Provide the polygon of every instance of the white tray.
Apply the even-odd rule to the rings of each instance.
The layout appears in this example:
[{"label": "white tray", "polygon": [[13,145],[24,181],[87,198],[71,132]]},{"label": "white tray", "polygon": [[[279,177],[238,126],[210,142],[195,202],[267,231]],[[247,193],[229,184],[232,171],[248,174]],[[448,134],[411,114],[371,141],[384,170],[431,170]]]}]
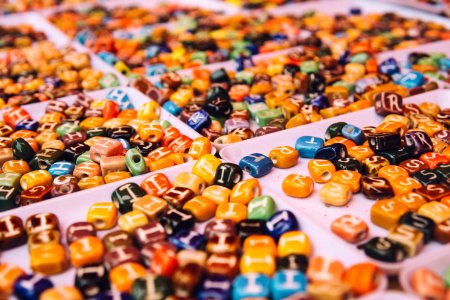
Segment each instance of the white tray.
[{"label": "white tray", "polygon": [[[318,197],[322,184],[316,184],[313,194],[309,198],[303,199],[292,198],[284,194],[281,188],[281,183],[287,175],[293,173],[309,175],[307,166],[309,159],[300,158],[299,163],[294,167],[287,169],[273,168],[271,173],[259,179],[262,183],[270,187],[291,206],[297,211],[311,217],[314,222],[326,231],[328,236],[333,235],[330,230],[330,223],[344,214],[354,214],[364,219],[370,227],[370,237],[387,235],[387,231],[370,223],[370,209],[375,202],[367,199],[360,193],[354,195],[349,204],[344,207],[326,207]],[[384,118],[375,114],[373,107],[364,110],[343,115],[268,135],[255,138],[231,145],[221,150],[220,155],[225,160],[238,164],[241,158],[255,152],[266,155],[276,146],[294,146],[298,137],[308,135],[323,137],[326,129],[331,124],[342,121],[358,126],[378,125]],[[431,101],[443,107],[449,107],[450,91],[442,90],[438,90],[404,99],[404,103],[420,103],[426,101]],[[408,265],[410,258],[400,263],[385,263],[372,260],[389,273],[398,273],[400,269]],[[439,249],[440,245],[435,242],[431,242],[416,256],[420,258],[433,255],[434,250]],[[336,244],[343,244],[347,252],[356,255],[363,253],[354,246],[340,239]]]},{"label": "white tray", "polygon": [[382,0],[383,2],[400,5],[411,8],[436,14],[442,13],[444,10],[444,5],[441,0],[441,3],[435,5],[429,4],[415,0]]},{"label": "white tray", "polygon": [[[61,236],[65,245],[66,228],[71,224],[78,221],[85,221],[88,208],[94,203],[99,202],[107,202],[111,201],[110,195],[117,187],[127,182],[134,182],[138,184],[149,175],[141,175],[121,181],[98,187],[94,190],[85,190],[77,193],[64,196],[52,200],[48,200],[32,205],[16,209],[8,212],[0,213],[0,217],[10,214],[16,215],[24,221],[30,216],[37,213],[51,212],[57,215],[59,219]],[[347,251],[341,244],[336,242],[337,238],[326,234],[326,232],[308,219],[303,217],[300,213],[293,211],[296,215],[301,229],[309,236],[313,246],[313,255],[328,257],[340,260],[346,267],[361,262],[368,261],[363,255],[356,255]],[[26,271],[30,273],[28,247],[25,245],[20,247],[2,252],[2,260],[21,267]],[[157,172],[165,174],[172,182],[176,175],[182,172],[191,172],[194,162],[190,162],[185,164],[162,170]],[[74,279],[74,268],[70,268],[69,270],[59,275],[51,276],[51,279],[56,286],[67,285],[73,285]],[[290,209],[281,196],[277,196],[266,186],[262,186],[262,195],[273,195],[274,199],[277,204],[278,210],[285,209]],[[371,294],[382,293],[387,287],[387,280],[386,276],[382,276],[378,289]],[[196,229],[202,233],[206,222],[196,224]],[[102,237],[112,230],[97,232],[98,236]],[[250,178],[247,174],[244,179]]]}]

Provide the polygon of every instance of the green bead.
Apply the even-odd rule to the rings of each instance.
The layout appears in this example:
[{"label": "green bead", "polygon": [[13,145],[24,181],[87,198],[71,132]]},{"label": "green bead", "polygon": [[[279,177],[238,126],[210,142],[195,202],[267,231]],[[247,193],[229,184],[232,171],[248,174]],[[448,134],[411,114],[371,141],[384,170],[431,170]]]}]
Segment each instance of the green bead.
[{"label": "green bead", "polygon": [[248,106],[246,102],[237,102],[233,101],[231,102],[233,109],[233,111],[246,110],[246,111],[248,110]]},{"label": "green bead", "polygon": [[134,176],[140,175],[146,173],[147,173],[147,167],[144,158],[138,149],[134,148],[133,149],[129,149],[126,153],[125,159],[127,168],[131,173]]},{"label": "green bead", "polygon": [[1,187],[0,185],[0,212],[5,211],[12,209],[16,207],[16,201],[18,198],[19,194],[19,190],[15,187],[2,185]]},{"label": "green bead", "polygon": [[248,219],[253,219],[268,220],[277,210],[276,205],[274,200],[271,196],[263,195],[262,195],[251,200],[248,205],[247,210]]},{"label": "green bead", "polygon": [[89,151],[87,151],[81,154],[81,155],[77,157],[76,162],[77,165],[84,162],[93,162],[90,156]]},{"label": "green bead", "polygon": [[447,288],[450,288],[450,266],[448,266],[445,271],[443,275],[444,281]]},{"label": "green bead", "polygon": [[12,143],[11,147],[14,155],[17,159],[21,159],[26,161],[28,162],[34,158],[35,154],[35,153],[33,149],[26,140],[22,138],[15,139]]},{"label": "green bead", "polygon": [[430,53],[431,58],[437,62],[439,62],[441,58],[445,58],[448,56],[444,53],[440,52]]},{"label": "green bead", "polygon": [[5,186],[19,188],[20,184],[20,179],[22,175],[21,173],[15,172],[6,172],[8,173],[4,173],[0,174],[0,186]]},{"label": "green bead", "polygon": [[193,81],[192,77],[191,77],[188,75],[184,75],[180,78],[182,79],[182,84],[185,85],[190,85]]},{"label": "green bead", "polygon": [[441,74],[436,72],[425,72],[424,75],[431,77],[438,80],[445,80],[445,77],[441,75],[443,74]]},{"label": "green bead", "polygon": [[301,68],[301,72],[309,74],[310,73],[318,73],[319,69],[319,67],[316,61],[310,60],[308,61],[302,62],[300,68]]},{"label": "green bead", "polygon": [[232,48],[233,50],[237,50],[241,51],[246,50],[250,43],[245,41],[235,41],[233,42],[232,43]]},{"label": "green bead", "polygon": [[343,81],[337,81],[332,85],[335,86],[340,86],[344,87],[348,90],[350,94],[353,94],[354,92],[355,85],[349,82]]},{"label": "green bead", "polygon": [[88,129],[85,131],[87,135],[87,138],[90,138],[95,136],[108,137],[108,129],[105,127],[99,126],[101,127],[96,127]]},{"label": "green bead", "polygon": [[367,53],[364,52],[356,54],[351,57],[350,62],[354,63],[365,64],[368,59],[369,59],[369,55]]},{"label": "green bead", "polygon": [[256,114],[260,111],[269,109],[268,108],[268,107],[265,103],[259,102],[261,103],[256,103],[248,105],[248,109],[250,113],[251,118],[254,119],[256,118]]},{"label": "green bead", "polygon": [[169,127],[173,125],[167,120],[159,120],[159,124],[163,129],[167,129]]},{"label": "green bead", "polygon": [[210,116],[211,120],[214,120],[220,122],[223,126],[224,124],[227,119],[226,117],[218,117]]},{"label": "green bead", "polygon": [[170,72],[174,72],[179,71],[183,69],[182,66],[178,65],[174,66],[172,66],[168,68],[169,73]]},{"label": "green bead", "polygon": [[203,65],[204,64],[207,64],[207,56],[206,52],[200,51],[198,51],[191,54],[191,61],[201,61]]},{"label": "green bead", "polygon": [[135,80],[143,77],[142,74],[135,73],[131,72],[130,72],[126,75],[127,77],[127,78],[131,80]]},{"label": "green bead", "polygon": [[242,55],[246,56],[250,56],[251,54],[251,52],[247,49],[235,49],[231,51],[230,56],[233,59],[237,59],[241,57]]},{"label": "green bead", "polygon": [[56,132],[58,134],[61,136],[63,136],[68,133],[72,133],[82,131],[82,128],[78,125],[74,123],[65,123],[57,127]]},{"label": "green bead", "polygon": [[187,16],[180,16],[177,21],[176,24],[176,28],[178,29],[182,29],[185,31],[192,30],[196,28],[197,26],[197,22],[193,17]]},{"label": "green bead", "polygon": [[418,65],[423,65],[432,66],[436,68],[440,67],[439,66],[438,61],[437,61],[430,57],[422,57],[424,58],[420,58],[417,62]]},{"label": "green bead", "polygon": [[120,83],[116,75],[115,75],[111,73],[106,73],[108,74],[105,74],[100,78],[99,83],[102,89],[103,88],[108,88],[115,87],[120,85]]},{"label": "green bead", "polygon": [[253,73],[246,71],[242,71],[237,73],[236,72],[235,79],[239,81],[243,81],[247,84],[250,85],[252,83],[254,75]]},{"label": "green bead", "polygon": [[258,111],[256,114],[256,118],[255,119],[257,123],[260,127],[267,125],[268,122],[276,118],[282,118],[283,116],[281,109],[277,108],[273,109],[270,109]]}]

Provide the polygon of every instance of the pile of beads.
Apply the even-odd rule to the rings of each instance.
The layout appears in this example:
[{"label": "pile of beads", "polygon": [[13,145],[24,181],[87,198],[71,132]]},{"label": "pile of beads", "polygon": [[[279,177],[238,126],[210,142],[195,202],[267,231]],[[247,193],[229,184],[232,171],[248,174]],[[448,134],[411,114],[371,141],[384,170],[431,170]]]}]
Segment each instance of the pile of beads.
[{"label": "pile of beads", "polygon": [[445,81],[450,83],[450,74],[449,76],[450,68],[450,58],[443,53],[435,52],[436,53],[414,52],[408,56],[407,62],[407,66],[412,69],[420,72],[428,76],[434,77]]},{"label": "pile of beads", "polygon": [[49,100],[45,112],[38,120],[33,120],[24,107],[16,107],[4,113],[3,117],[4,121],[1,127],[1,140],[0,159],[2,170],[0,177],[0,211],[6,210],[55,197],[98,186],[107,183],[143,174],[186,162],[211,152],[211,144],[207,138],[200,137],[193,140],[171,125],[168,121],[159,119],[161,110],[156,102],[150,101],[135,109],[126,92],[120,89],[113,89],[106,95],[106,99],[94,100],[84,94],[79,94],[71,106],[60,100]]},{"label": "pile of beads", "polygon": [[427,268],[419,268],[414,271],[411,276],[410,281],[413,290],[416,294],[422,298],[427,299],[446,299],[450,294],[450,265],[445,270],[443,274],[439,274]]},{"label": "pile of beads", "polygon": [[8,49],[4,52],[0,60],[0,64],[3,68],[4,75],[0,80],[0,106],[18,106],[30,103],[44,101],[76,93],[80,91],[88,91],[117,86],[120,84],[118,78],[112,73],[104,73],[93,68],[89,54],[79,52],[70,47],[62,48],[58,48],[49,41],[42,41],[28,47],[17,49]]},{"label": "pile of beads", "polygon": [[42,9],[52,7],[63,4],[74,4],[79,3],[94,2],[94,0],[16,0],[12,1],[7,1],[4,3],[2,3],[2,9],[0,13],[6,14],[11,13],[15,13]]},{"label": "pile of beads", "polygon": [[[283,146],[272,149],[268,156],[256,153],[243,157],[238,164],[254,177],[262,177],[269,173],[273,167],[280,168],[289,168],[297,165],[299,157],[309,158],[308,167],[309,175],[292,174],[283,179],[282,190],[291,197],[303,198],[311,196],[316,183],[322,184],[319,196],[321,201],[327,206],[345,206],[352,200],[352,194],[361,191],[367,199],[376,200],[370,210],[370,219],[373,224],[390,231],[387,238],[374,237],[362,247],[367,255],[377,260],[388,262],[400,262],[406,257],[414,256],[432,239],[441,243],[448,243],[450,239],[450,184],[449,180],[450,168],[450,134],[447,128],[449,123],[449,110],[425,101],[419,105],[402,103],[401,97],[397,94],[389,92],[375,94],[375,111],[385,117],[383,122],[377,126],[368,126],[361,128],[345,122],[334,123],[327,128],[324,138],[312,136],[302,136],[297,139],[295,147]],[[368,237],[368,225],[358,216],[344,215],[331,223],[331,230],[343,239],[352,243],[358,243]]]},{"label": "pile of beads", "polygon": [[24,24],[16,26],[6,26],[0,25],[0,50],[2,51],[9,48],[18,48],[29,47],[35,42],[39,41],[46,40],[46,35],[42,32],[34,30],[33,27],[27,24]]},{"label": "pile of beads", "polygon": [[[282,299],[293,295],[306,299],[345,298],[349,295],[359,296],[372,292],[380,285],[382,271],[373,263],[359,263],[347,268],[338,260],[321,256],[313,256],[312,244],[305,232],[301,231],[297,218],[288,210],[277,210],[274,198],[262,194],[258,179],[243,180],[243,173],[238,165],[223,162],[209,154],[201,157],[192,168],[192,173],[182,172],[171,181],[162,173],[151,174],[141,184],[127,183],[116,188],[111,196],[111,202],[100,202],[90,205],[85,221],[76,222],[67,227],[65,236],[68,246],[68,251],[61,244],[62,230],[57,216],[52,213],[31,214],[23,223],[19,217],[10,215],[0,218],[1,247],[7,250],[28,243],[31,270],[37,274],[26,274],[21,268],[8,263],[0,264],[0,273],[4,279],[0,285],[0,294],[7,296],[12,294],[21,299],[37,298],[47,300],[66,292],[75,299],[88,298],[109,299],[108,289],[120,295],[120,299],[173,299],[167,297],[206,299],[245,299],[249,298]],[[67,270],[69,262],[75,269],[75,285],[54,288],[51,279],[42,276],[59,274]],[[207,222],[201,229],[198,222]],[[97,236],[107,230],[106,235]]]}]

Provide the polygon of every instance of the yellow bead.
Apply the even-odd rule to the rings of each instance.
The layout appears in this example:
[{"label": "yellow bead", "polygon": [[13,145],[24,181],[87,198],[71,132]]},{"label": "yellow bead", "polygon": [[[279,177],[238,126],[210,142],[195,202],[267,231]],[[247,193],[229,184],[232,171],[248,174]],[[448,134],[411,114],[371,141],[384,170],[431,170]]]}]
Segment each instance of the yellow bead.
[{"label": "yellow bead", "polygon": [[336,171],[336,169],[332,162],[331,162],[327,160],[319,159],[313,159],[308,162],[308,170],[313,180],[318,183],[323,183],[327,182],[331,180],[332,176]]},{"label": "yellow bead", "polygon": [[314,181],[310,177],[302,175],[296,174],[289,174],[284,180],[282,184],[282,188],[283,192],[289,196],[299,198],[303,198],[307,197],[311,195],[314,189]]},{"label": "yellow bead", "polygon": [[185,172],[181,172],[183,173],[178,174],[173,181],[172,185],[175,187],[180,186],[188,188],[193,191],[196,195],[200,195],[204,190],[207,186],[205,180],[198,176],[197,175]]},{"label": "yellow bead", "polygon": [[414,192],[410,192],[402,195],[399,195],[393,198],[394,200],[398,201],[408,207],[408,209],[414,212],[416,212],[423,204],[427,203],[426,199],[422,196],[419,194]]},{"label": "yellow bead", "polygon": [[123,125],[127,125],[129,123],[129,119],[125,118],[112,118],[104,122],[102,126],[108,128],[113,128],[118,127]]},{"label": "yellow bead", "polygon": [[328,205],[337,206],[343,206],[347,204],[351,200],[352,194],[352,190],[349,185],[335,182],[328,182],[322,186],[322,188],[319,194],[320,198],[324,204]]},{"label": "yellow bead", "polygon": [[102,126],[105,122],[106,121],[104,118],[100,117],[87,117],[87,118],[80,122],[80,127],[84,130],[90,129],[91,128],[98,127]]},{"label": "yellow bead", "polygon": [[402,135],[403,137],[407,130],[407,126],[402,123],[398,122],[383,122],[377,126],[375,130],[378,132],[382,133],[383,132],[400,133],[401,137]]},{"label": "yellow bead", "polygon": [[241,203],[245,205],[246,205],[254,198],[260,195],[261,193],[261,188],[258,180],[256,179],[248,179],[237,183],[233,188],[230,195],[230,202],[234,202]]},{"label": "yellow bead", "polygon": [[44,143],[56,140],[60,137],[59,136],[56,132],[50,132],[46,131],[39,134],[35,139],[38,143],[40,145],[44,144]]},{"label": "yellow bead", "polygon": [[214,179],[216,171],[219,165],[222,163],[220,159],[211,154],[206,154],[199,158],[192,168],[192,173],[202,178],[208,185],[212,185],[214,183]]},{"label": "yellow bead", "polygon": [[87,217],[87,222],[91,223],[95,226],[96,230],[105,230],[113,228],[116,224],[118,216],[118,211],[114,203],[110,202],[99,202],[91,205],[88,210]]},{"label": "yellow bead", "polygon": [[275,167],[280,168],[289,168],[294,166],[297,164],[299,156],[298,152],[295,148],[288,146],[280,146],[273,148],[269,153],[269,157],[272,161]]},{"label": "yellow bead", "polygon": [[244,253],[241,258],[240,263],[240,271],[242,274],[251,273],[260,273],[268,276],[272,276],[275,272],[276,268],[276,264],[274,256],[270,254],[266,253]]},{"label": "yellow bead", "polygon": [[238,203],[233,203],[227,202],[229,203],[222,203],[218,205],[216,212],[216,218],[219,219],[229,219],[233,221],[235,223],[237,223],[247,218],[247,208],[244,204]]},{"label": "yellow bead", "polygon": [[360,189],[360,181],[362,176],[359,172],[348,170],[339,170],[332,175],[331,182],[348,185],[351,189],[353,193],[357,193]]},{"label": "yellow bead", "polygon": [[148,223],[148,219],[144,213],[138,210],[133,210],[133,211],[126,213],[119,217],[118,224],[121,229],[127,232],[132,233],[135,229]]},{"label": "yellow bead", "polygon": [[437,224],[445,221],[450,218],[450,207],[440,202],[435,201],[431,201],[423,205],[419,208],[418,213],[427,217],[431,218]]},{"label": "yellow bead", "polygon": [[308,121],[305,116],[301,113],[300,113],[289,119],[289,120],[286,124],[286,129],[288,129],[303,125],[307,124],[308,122]]},{"label": "yellow bead", "polygon": [[150,101],[143,104],[138,111],[138,116],[137,114],[138,119],[147,120],[151,121],[159,118],[161,111],[160,105],[156,102],[154,101]]},{"label": "yellow bead", "polygon": [[29,172],[30,172],[30,168],[27,162],[23,160],[10,160],[5,162],[4,161],[2,168],[3,173],[11,172],[15,172],[19,173],[23,175]]},{"label": "yellow bead", "polygon": [[168,159],[172,160],[175,165],[177,165],[192,161],[193,159],[193,157],[188,154],[182,153],[172,153],[167,156]]},{"label": "yellow bead", "polygon": [[190,147],[188,153],[194,160],[198,159],[204,155],[211,153],[212,149],[212,147],[211,143],[209,139],[205,137],[198,137],[196,138],[195,138]]},{"label": "yellow bead", "polygon": [[397,224],[401,216],[405,213],[409,211],[408,207],[398,201],[393,200],[389,199],[387,200],[379,200],[372,206],[370,214],[371,221],[376,225],[389,230],[391,228]]},{"label": "yellow bead", "polygon": [[82,300],[83,296],[82,295],[78,289],[72,286],[58,286],[60,287],[56,287],[48,289],[47,289],[39,296],[39,300],[62,300],[60,299],[69,300]]},{"label": "yellow bead", "polygon": [[145,214],[149,220],[155,219],[161,216],[168,208],[167,202],[160,198],[152,195],[146,195],[136,199],[133,203],[133,211],[139,211]]},{"label": "yellow bead", "polygon": [[83,190],[92,188],[105,184],[104,180],[102,176],[94,176],[92,177],[82,178],[78,183],[78,185],[82,191]]},{"label": "yellow bead", "polygon": [[370,101],[362,99],[355,102],[354,102],[347,106],[348,110],[352,112],[358,111],[364,109],[371,107],[371,105]]},{"label": "yellow bead", "polygon": [[446,129],[445,126],[438,122],[432,121],[425,121],[427,122],[422,122],[418,125],[418,129],[424,131],[427,135],[431,137],[432,136],[438,132]]},{"label": "yellow bead", "polygon": [[217,206],[214,202],[206,197],[202,196],[197,196],[187,201],[183,206],[183,209],[191,212],[198,222],[202,222],[211,219],[215,214]]},{"label": "yellow bead", "polygon": [[212,185],[208,187],[203,191],[202,196],[206,197],[212,201],[217,205],[221,204],[222,203],[226,203],[230,200],[229,199],[231,192],[231,190],[225,187],[217,185]]},{"label": "yellow bead", "polygon": [[67,268],[68,264],[67,263],[66,251],[63,245],[57,244],[52,243],[50,244],[44,244],[30,250],[30,263],[31,269],[35,272],[47,275],[53,275],[58,274],[64,272]]},{"label": "yellow bead", "polygon": [[436,104],[431,102],[423,102],[419,104],[419,108],[421,112],[421,113],[435,117],[440,111],[440,107]]},{"label": "yellow bead", "polygon": [[393,165],[388,165],[379,169],[378,173],[378,177],[384,178],[390,182],[395,180],[396,178],[405,177],[409,177],[409,173],[403,168],[399,166]]},{"label": "yellow bead", "polygon": [[243,249],[243,253],[253,254],[254,253],[260,253],[269,254],[275,256],[277,255],[277,247],[274,240],[271,236],[267,235],[251,235],[246,238],[244,242]]},{"label": "yellow bead", "polygon": [[349,149],[348,150],[347,148],[349,157],[355,158],[356,159],[360,162],[364,161],[367,158],[374,156],[375,154],[371,149],[369,146],[357,146]]},{"label": "yellow bead", "polygon": [[107,174],[104,176],[104,180],[106,184],[117,181],[132,177],[131,176],[131,173],[126,171],[114,171],[116,172],[111,172]]},{"label": "yellow bead", "polygon": [[36,170],[28,173],[22,176],[20,180],[20,184],[23,190],[27,190],[39,185],[50,185],[52,182],[52,177],[50,173],[48,171],[44,170]]},{"label": "yellow bead", "polygon": [[164,157],[157,160],[153,161],[148,164],[148,167],[150,170],[152,172],[164,169],[175,165],[174,161],[168,157]]},{"label": "yellow bead", "polygon": [[191,98],[192,99],[194,96],[193,89],[189,88],[181,88],[177,90],[170,96],[170,100],[175,103],[178,107],[182,108],[188,104]]},{"label": "yellow bead", "polygon": [[389,114],[384,118],[384,122],[397,122],[401,123],[405,126],[408,127],[409,125],[409,120],[407,117],[395,114]]},{"label": "yellow bead", "polygon": [[291,254],[305,255],[307,257],[311,256],[312,252],[312,244],[308,236],[302,231],[290,231],[281,235],[278,242],[278,257],[284,257]]}]

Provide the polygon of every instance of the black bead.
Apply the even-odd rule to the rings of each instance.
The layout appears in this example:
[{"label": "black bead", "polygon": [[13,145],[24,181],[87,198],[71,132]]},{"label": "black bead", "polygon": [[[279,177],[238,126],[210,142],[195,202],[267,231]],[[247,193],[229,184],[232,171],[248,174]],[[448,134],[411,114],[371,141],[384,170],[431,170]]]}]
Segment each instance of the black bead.
[{"label": "black bead", "polygon": [[236,164],[230,163],[221,163],[218,167],[215,174],[214,183],[216,185],[218,185],[231,189],[239,182],[243,179],[243,172],[241,168]]},{"label": "black bead", "polygon": [[398,165],[401,162],[412,157],[409,151],[404,148],[400,148],[398,149],[397,149],[386,151],[377,152],[377,155],[384,157],[388,160],[390,164],[394,165]]},{"label": "black bead", "polygon": [[105,267],[101,264],[94,265],[90,265],[81,267],[76,270],[75,281],[75,285],[82,293],[84,297],[89,298],[94,297],[105,291],[109,289],[109,282],[107,274]]},{"label": "black bead", "polygon": [[112,200],[118,209],[122,214],[132,211],[132,200],[142,197],[146,195],[146,193],[140,186],[135,183],[131,182],[132,183],[127,183],[122,185],[115,189],[111,196]]},{"label": "black bead", "polygon": [[330,125],[326,130],[324,138],[326,142],[327,141],[332,138],[339,136],[342,136],[342,130],[345,125],[347,125],[347,123],[345,122],[338,122]]},{"label": "black bead", "polygon": [[316,152],[314,158],[317,159],[323,159],[333,161],[338,160],[338,159],[347,157],[347,150],[345,145],[340,143],[337,143],[330,145],[319,148]]},{"label": "black bead", "polygon": [[308,258],[306,256],[297,254],[291,254],[277,259],[277,268],[280,270],[297,270],[306,273],[306,272],[309,262]]},{"label": "black bead", "polygon": [[401,146],[401,138],[400,133],[371,133],[373,134],[369,134],[367,138],[370,148],[376,153],[384,151],[395,150],[400,148]]},{"label": "black bead", "polygon": [[232,113],[233,109],[231,102],[227,100],[219,98],[215,99],[213,99],[207,102],[203,107],[204,110],[210,115],[214,117],[219,118],[227,117]]},{"label": "black bead", "polygon": [[406,252],[403,247],[387,238],[375,237],[369,241],[362,246],[363,249],[366,255],[376,260],[387,262],[400,262],[404,260],[406,256]]},{"label": "black bead", "polygon": [[410,176],[417,180],[423,185],[425,185],[443,182],[444,178],[438,171],[434,170],[421,170],[419,171],[414,173]]},{"label": "black bead", "polygon": [[221,68],[211,73],[210,78],[211,82],[216,83],[222,83],[224,82],[229,83],[230,81],[228,74],[224,68]]},{"label": "black bead", "polygon": [[89,146],[86,145],[82,143],[76,143],[64,149],[63,154],[63,160],[75,163],[76,160],[80,155],[89,150]]},{"label": "black bead", "polygon": [[115,139],[121,138],[124,139],[129,140],[135,133],[135,131],[133,127],[129,125],[120,125],[120,126],[113,128],[112,127],[109,131],[109,137]]},{"label": "black bead", "polygon": [[107,128],[103,127],[95,127],[86,130],[87,137],[90,138],[96,136],[106,137],[108,136],[108,132]]},{"label": "black bead", "polygon": [[48,149],[43,149],[39,151],[36,155],[29,163],[30,168],[34,170],[47,170],[49,169],[51,165],[60,160],[64,153],[62,150],[51,148],[46,148]]},{"label": "black bead", "polygon": [[248,236],[255,235],[263,235],[267,234],[266,221],[262,220],[251,219],[247,219],[239,222],[236,227],[238,236],[242,243]]},{"label": "black bead", "polygon": [[177,209],[173,208],[168,211],[160,220],[161,225],[163,226],[165,230],[167,235],[172,235],[176,233],[181,230],[188,230],[192,229],[196,221],[194,216],[189,211],[181,209]]},{"label": "black bead", "polygon": [[432,239],[435,227],[435,222],[431,219],[425,216],[412,212],[408,212],[404,214],[403,214],[399,222],[400,224],[404,224],[412,227],[420,231],[424,234],[424,239],[425,243],[429,242]]},{"label": "black bead", "polygon": [[26,161],[29,162],[35,155],[35,153],[33,149],[30,145],[25,139],[21,138],[18,138],[12,142],[11,147],[14,155],[17,159],[21,159]]},{"label": "black bead", "polygon": [[363,172],[363,169],[361,163],[356,159],[351,157],[347,157],[345,158],[340,158],[334,161],[333,162],[337,170],[346,170],[355,171],[361,173]]}]

